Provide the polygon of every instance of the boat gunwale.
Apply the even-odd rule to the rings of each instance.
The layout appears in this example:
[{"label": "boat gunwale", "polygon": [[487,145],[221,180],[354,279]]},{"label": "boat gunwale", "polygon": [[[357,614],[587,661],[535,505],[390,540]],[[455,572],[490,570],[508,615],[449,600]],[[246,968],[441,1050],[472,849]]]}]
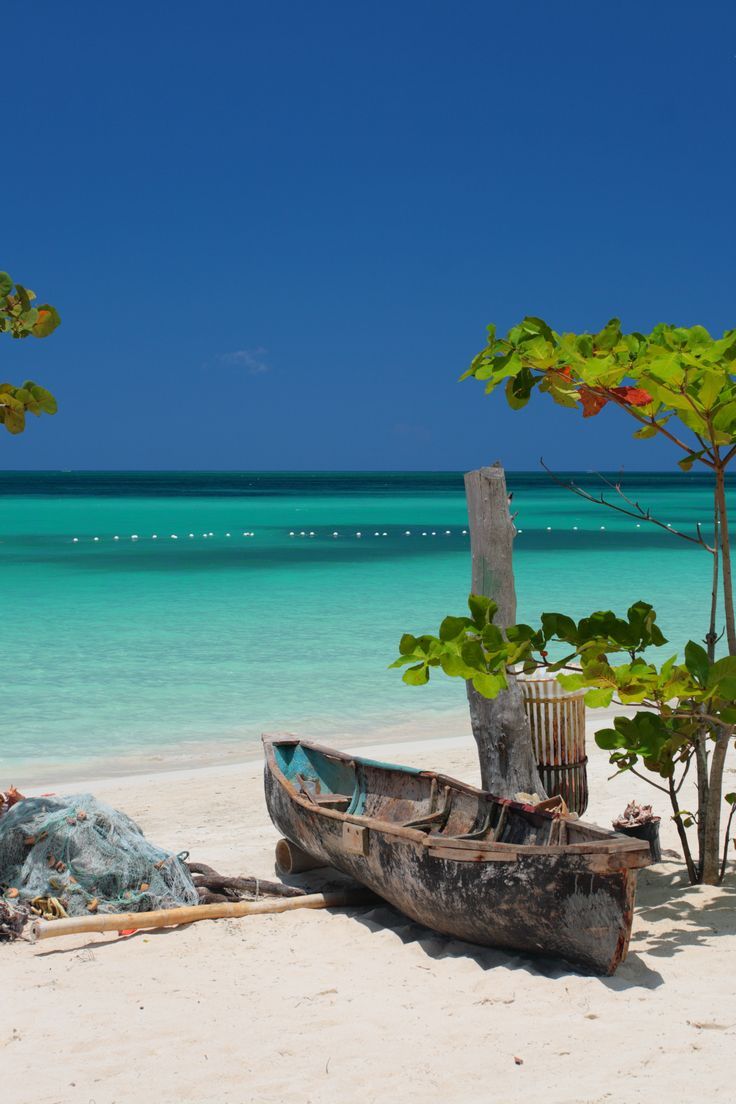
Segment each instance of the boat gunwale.
[{"label": "boat gunwale", "polygon": [[[627,837],[587,821],[568,821],[572,825],[580,825],[606,838],[564,845],[522,844],[455,839],[451,837],[432,836],[425,832],[373,817],[351,814],[316,805],[299,793],[277,764],[273,751],[275,745],[299,745],[325,755],[352,763],[361,759],[345,752],[293,736],[273,736],[262,734],[266,762],[270,771],[293,802],[314,814],[363,827],[368,827],[433,850],[484,852],[491,858],[494,853],[522,857],[592,856],[611,855],[631,856],[650,852],[649,842]],[[476,797],[481,797],[551,821],[557,819],[550,813],[510,799],[498,797],[462,781],[432,770],[413,771],[417,777],[436,778],[438,782],[452,785]],[[385,764],[386,769],[402,769],[400,764]]]}]

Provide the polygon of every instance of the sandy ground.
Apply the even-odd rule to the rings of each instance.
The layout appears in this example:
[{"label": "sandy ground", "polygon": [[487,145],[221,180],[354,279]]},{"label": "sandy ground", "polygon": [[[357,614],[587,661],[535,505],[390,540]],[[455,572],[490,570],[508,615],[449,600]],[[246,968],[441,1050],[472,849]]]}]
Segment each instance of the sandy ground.
[{"label": "sandy ground", "polygon": [[[77,936],[39,943],[1,946],[0,1070],[3,1098],[16,1104],[170,1102],[379,1102],[383,1104],[483,1101],[511,1104],[536,1097],[548,1104],[590,1104],[609,1101],[686,1104],[697,1099],[733,1100],[733,1058],[736,1029],[734,970],[736,940],[736,876],[732,870],[723,889],[688,887],[681,860],[672,856],[641,874],[629,957],[612,979],[583,976],[560,963],[485,949],[437,936],[384,907],[337,913],[311,911],[196,924],[184,929],[119,938],[115,935]],[[83,788],[133,815],[152,841],[234,874],[272,875],[275,834],[264,807],[260,762],[86,783]],[[408,743],[371,752],[477,781],[474,745],[471,738]],[[606,826],[631,796],[650,801],[654,792],[632,777],[605,782],[610,771],[604,754],[591,751],[591,804],[586,818]],[[663,846],[678,848],[672,824],[662,820]],[[725,788],[736,788],[733,762]],[[315,872],[302,876],[305,885],[315,885]]]}]

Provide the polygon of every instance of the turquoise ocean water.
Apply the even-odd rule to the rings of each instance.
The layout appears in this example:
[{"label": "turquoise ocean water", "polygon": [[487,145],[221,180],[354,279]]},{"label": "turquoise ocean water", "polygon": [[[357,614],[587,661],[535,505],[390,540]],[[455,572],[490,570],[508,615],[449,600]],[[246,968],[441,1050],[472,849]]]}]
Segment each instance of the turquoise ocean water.
[{"label": "turquoise ocean water", "polygon": [[[456,731],[465,707],[463,684],[439,678],[423,689],[406,688],[388,667],[403,631],[435,631],[444,613],[463,611],[469,585],[469,542],[462,479],[458,473],[8,473],[0,477],[0,578],[2,582],[2,701],[0,779],[22,781],[31,759],[51,776],[63,765],[82,764],[88,770],[117,758],[140,757],[168,764],[189,755],[250,750],[263,730],[290,730],[321,738],[379,736],[388,728],[411,724],[415,731]],[[675,646],[704,635],[711,559],[705,552],[659,530],[585,503],[536,474],[508,475],[519,531],[515,556],[520,619],[532,620],[545,608],[579,615],[601,607],[622,610],[641,596],[657,606],[665,633]],[[696,521],[709,524],[708,482],[691,475],[627,475],[625,489],[672,525],[692,530]]]}]

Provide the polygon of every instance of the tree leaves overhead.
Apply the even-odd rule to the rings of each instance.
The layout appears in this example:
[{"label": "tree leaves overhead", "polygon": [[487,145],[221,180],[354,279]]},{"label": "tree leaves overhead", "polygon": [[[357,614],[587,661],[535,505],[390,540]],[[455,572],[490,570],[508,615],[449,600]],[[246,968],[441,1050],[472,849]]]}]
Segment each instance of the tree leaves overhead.
[{"label": "tree leaves overhead", "polygon": [[[15,339],[22,339],[32,336],[38,338],[48,337],[61,322],[57,309],[47,303],[34,307],[35,293],[22,285],[15,283],[7,272],[0,272],[0,333],[7,333]],[[37,416],[56,413],[57,404],[51,392],[28,380],[20,387],[7,383],[0,384],[0,421],[11,434],[19,434],[25,429],[27,412]]]},{"label": "tree leaves overhead", "polygon": [[585,418],[593,417],[611,403],[633,415],[641,426],[634,435],[640,439],[656,436],[674,418],[678,440],[689,454],[680,466],[687,470],[696,462],[708,463],[709,449],[699,449],[691,434],[708,442],[710,447],[732,443],[736,430],[736,328],[715,340],[702,325],[689,328],[660,324],[649,335],[622,332],[620,321],[612,318],[597,334],[556,333],[544,320],[529,316],[502,337],[497,337],[495,326],[488,327],[488,345],[478,353],[461,379],[474,378],[484,383],[488,395],[502,383],[508,404],[517,411],[528,403],[535,388],[563,406],[580,408]]}]

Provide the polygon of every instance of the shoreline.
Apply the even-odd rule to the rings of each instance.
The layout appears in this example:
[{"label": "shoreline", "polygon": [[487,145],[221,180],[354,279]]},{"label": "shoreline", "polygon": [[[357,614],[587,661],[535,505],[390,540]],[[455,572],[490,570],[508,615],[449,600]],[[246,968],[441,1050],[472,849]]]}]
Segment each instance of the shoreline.
[{"label": "shoreline", "polygon": [[[0,788],[12,784],[28,794],[52,786],[68,794],[76,788],[97,785],[126,787],[147,779],[183,781],[220,773],[227,774],[262,763],[262,742],[257,740],[207,742],[186,746],[177,754],[154,753],[73,761],[64,765],[54,763],[43,766],[18,780],[9,777],[0,757]],[[403,751],[410,755],[418,747],[436,750],[440,756],[447,749],[476,751],[467,710],[457,710],[449,713],[437,713],[429,724],[424,719],[420,727],[415,720],[386,726],[368,733],[349,733],[339,738],[329,733],[322,736],[299,732],[291,733],[311,742],[332,746],[340,750],[398,762]],[[593,739],[594,732],[609,723],[613,716],[631,713],[633,709],[609,709],[588,710],[586,721],[586,740],[590,751],[599,755]],[[287,731],[273,730],[268,735],[284,735]],[[187,746],[197,750],[186,752]]]},{"label": "shoreline", "polygon": [[[13,783],[21,790],[53,785],[67,787],[71,784],[114,781],[159,775],[177,775],[214,769],[243,766],[262,759],[261,737],[254,739],[228,739],[190,742],[162,751],[148,751],[144,749],[116,756],[98,756],[68,761],[48,760],[39,764],[31,760],[17,760],[10,765],[0,755],[0,789]],[[316,743],[329,744],[341,750],[363,749],[370,747],[402,745],[419,741],[440,741],[447,739],[472,739],[468,710],[454,710],[435,714],[419,723],[412,719],[370,730],[348,732],[340,737],[330,730],[321,735],[309,731],[315,727],[312,722],[303,729],[295,726],[294,734]],[[268,734],[282,734],[289,730],[271,729]]]}]

